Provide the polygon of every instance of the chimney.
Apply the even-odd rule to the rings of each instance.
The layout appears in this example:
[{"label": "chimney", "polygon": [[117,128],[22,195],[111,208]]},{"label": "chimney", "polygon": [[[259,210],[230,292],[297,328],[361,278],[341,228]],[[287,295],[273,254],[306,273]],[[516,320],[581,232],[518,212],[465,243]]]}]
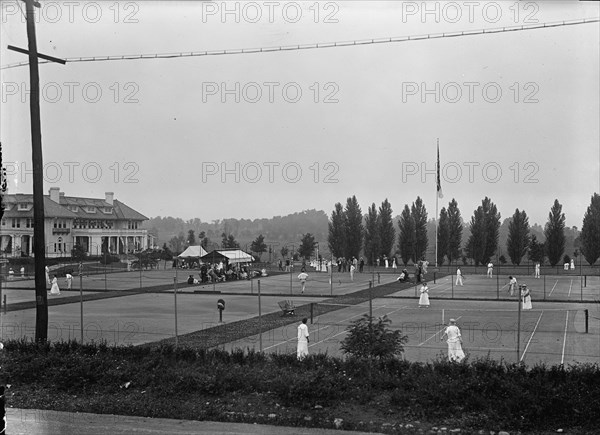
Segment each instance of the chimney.
[{"label": "chimney", "polygon": [[51,200],[57,203],[59,203],[59,195],[60,189],[57,187],[51,187],[49,190],[49,195]]},{"label": "chimney", "polygon": [[105,202],[111,205],[113,205],[114,193],[115,192],[105,192]]}]

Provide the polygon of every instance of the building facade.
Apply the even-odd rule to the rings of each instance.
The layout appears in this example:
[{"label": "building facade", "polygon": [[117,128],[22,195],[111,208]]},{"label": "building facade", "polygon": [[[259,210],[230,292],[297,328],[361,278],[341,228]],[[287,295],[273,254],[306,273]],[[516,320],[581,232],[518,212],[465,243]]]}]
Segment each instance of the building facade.
[{"label": "building facade", "polygon": [[[57,186],[49,189],[49,195],[44,196],[45,234],[46,257],[71,256],[72,249],[77,245],[89,255],[101,255],[105,253],[117,255],[129,254],[153,246],[146,229],[141,229],[141,223],[149,218],[115,199],[113,192],[105,192],[105,199],[99,199],[65,196]],[[33,194],[8,194],[3,197],[6,207],[0,225],[0,249],[3,256],[33,256]]]}]

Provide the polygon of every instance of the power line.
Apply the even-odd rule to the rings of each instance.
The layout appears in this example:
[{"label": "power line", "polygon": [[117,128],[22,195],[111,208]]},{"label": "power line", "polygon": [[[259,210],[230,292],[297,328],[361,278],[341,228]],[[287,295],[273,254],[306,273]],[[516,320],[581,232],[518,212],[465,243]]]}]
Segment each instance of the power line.
[{"label": "power line", "polygon": [[[91,62],[133,60],[164,59],[191,57],[196,57],[262,53],[319,49],[394,43],[434,39],[482,35],[553,28],[600,22],[600,18],[584,19],[528,25],[515,26],[441,33],[357,40],[278,46],[252,48],[211,50],[188,52],[106,56],[74,57],[65,59],[68,63],[81,62]],[[25,66],[29,62],[20,62],[0,67],[1,70]],[[41,60],[39,64],[50,63]]]}]

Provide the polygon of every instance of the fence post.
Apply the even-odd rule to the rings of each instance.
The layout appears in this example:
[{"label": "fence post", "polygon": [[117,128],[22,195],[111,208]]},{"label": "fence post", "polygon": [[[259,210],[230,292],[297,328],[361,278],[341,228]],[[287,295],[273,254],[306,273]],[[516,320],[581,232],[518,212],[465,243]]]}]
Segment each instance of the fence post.
[{"label": "fence post", "polygon": [[178,316],[177,307],[177,278],[175,277],[173,278],[174,282],[174,306],[175,326],[175,347],[179,346],[178,345],[178,319],[177,314]]},{"label": "fence post", "polygon": [[380,284],[380,274],[378,271],[377,275],[378,279],[378,284]]},{"label": "fence post", "polygon": [[314,304],[312,301],[310,304],[310,323],[313,324],[314,312]]},{"label": "fence post", "polygon": [[546,277],[544,274],[543,290],[544,288],[544,300],[546,300]]},{"label": "fence post", "polygon": [[434,270],[433,277],[434,275],[433,282],[435,285],[436,281],[436,273]]}]

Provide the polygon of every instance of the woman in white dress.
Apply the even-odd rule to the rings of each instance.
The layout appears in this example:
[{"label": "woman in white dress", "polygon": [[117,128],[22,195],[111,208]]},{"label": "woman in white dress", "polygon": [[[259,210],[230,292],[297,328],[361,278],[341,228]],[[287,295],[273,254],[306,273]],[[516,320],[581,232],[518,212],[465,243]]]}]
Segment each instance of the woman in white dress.
[{"label": "woman in white dress", "polygon": [[54,277],[52,280],[52,284],[50,293],[53,295],[58,295],[60,294],[60,290],[58,284],[57,276],[55,274]]},{"label": "woman in white dress", "polygon": [[531,310],[532,308],[532,303],[531,298],[530,291],[525,284],[523,284],[521,290],[521,295],[523,303],[522,308],[524,310]]},{"label": "woman in white dress", "polygon": [[421,295],[419,301],[419,307],[429,307],[430,303],[428,293],[429,290],[426,282],[424,282],[420,290]]}]

